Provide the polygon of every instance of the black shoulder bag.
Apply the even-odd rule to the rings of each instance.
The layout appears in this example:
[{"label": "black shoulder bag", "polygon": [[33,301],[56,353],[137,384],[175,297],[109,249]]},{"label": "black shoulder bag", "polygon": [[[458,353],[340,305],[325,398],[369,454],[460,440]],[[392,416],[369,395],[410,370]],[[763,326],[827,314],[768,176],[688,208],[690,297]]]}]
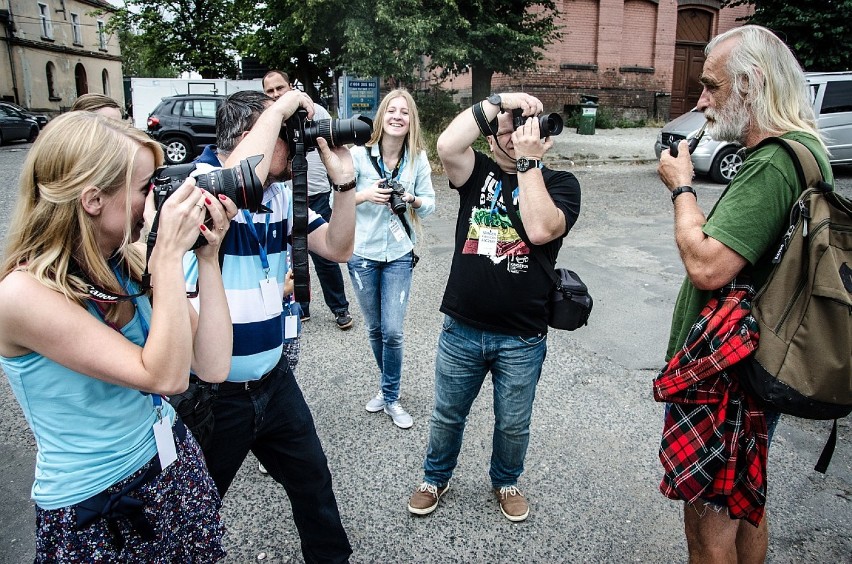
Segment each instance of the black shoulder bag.
[{"label": "black shoulder bag", "polygon": [[545,257],[543,249],[531,243],[525,231],[520,217],[514,204],[511,192],[506,182],[502,182],[502,198],[513,226],[532,254],[552,280],[554,285],[548,296],[548,324],[551,328],[572,331],[586,325],[593,306],[593,300],[589,293],[586,285],[574,271],[562,268],[555,269]]}]

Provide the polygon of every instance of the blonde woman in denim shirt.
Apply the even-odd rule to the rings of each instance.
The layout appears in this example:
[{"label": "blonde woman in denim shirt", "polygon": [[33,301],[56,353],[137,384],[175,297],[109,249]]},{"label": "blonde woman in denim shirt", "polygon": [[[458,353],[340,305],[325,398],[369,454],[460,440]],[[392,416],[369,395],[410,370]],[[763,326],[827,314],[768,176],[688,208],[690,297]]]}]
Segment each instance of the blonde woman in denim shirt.
[{"label": "blonde woman in denim shirt", "polygon": [[[369,339],[380,373],[380,391],[366,403],[366,411],[375,412],[385,411],[399,428],[410,428],[414,421],[399,403],[403,345],[403,325],[408,303],[414,260],[414,247],[419,219],[427,216],[435,210],[434,192],[431,181],[431,169],[426,154],[415,102],[406,90],[392,90],[382,101],[377,111],[372,137],[365,147],[356,147],[352,151],[356,177],[356,228],[354,253],[347,265],[364,319]],[[394,199],[403,201],[406,209],[398,215],[391,210],[391,181],[398,182],[404,191]]]}]

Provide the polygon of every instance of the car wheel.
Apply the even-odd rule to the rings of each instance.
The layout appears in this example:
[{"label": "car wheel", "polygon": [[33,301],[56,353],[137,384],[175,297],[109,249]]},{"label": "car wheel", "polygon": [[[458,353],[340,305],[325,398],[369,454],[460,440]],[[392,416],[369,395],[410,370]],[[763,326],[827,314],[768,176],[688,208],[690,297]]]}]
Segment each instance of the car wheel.
[{"label": "car wheel", "polygon": [[38,126],[33,126],[30,131],[27,141],[28,143],[32,143],[35,141],[39,134],[39,130]]},{"label": "car wheel", "polygon": [[166,139],[163,143],[165,147],[165,156],[167,161],[171,164],[182,164],[188,161],[192,156],[187,143],[183,138],[176,138],[178,137]]},{"label": "car wheel", "polygon": [[711,179],[715,182],[725,184],[729,183],[735,176],[743,162],[743,158],[740,152],[740,147],[736,145],[731,145],[722,149],[716,157],[709,172]]}]

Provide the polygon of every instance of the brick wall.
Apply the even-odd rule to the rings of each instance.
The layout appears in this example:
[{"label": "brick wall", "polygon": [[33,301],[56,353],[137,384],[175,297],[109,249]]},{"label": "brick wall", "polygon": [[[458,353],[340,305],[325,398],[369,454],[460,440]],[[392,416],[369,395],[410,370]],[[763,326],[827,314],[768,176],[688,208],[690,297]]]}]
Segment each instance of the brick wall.
[{"label": "brick wall", "polygon": [[[718,9],[719,2],[711,0],[695,0],[691,2],[671,0],[564,0],[557,5],[561,13],[558,23],[561,27],[562,40],[545,48],[543,59],[534,70],[509,76],[498,74],[492,78],[492,91],[524,91],[539,97],[548,111],[566,111],[579,103],[582,93],[599,96],[599,104],[633,119],[650,118],[667,119],[673,72],[678,7],[696,4]],[[715,32],[719,33],[741,24],[735,20],[747,13],[750,7],[736,7],[717,11]],[[461,104],[470,103],[470,74],[466,73],[452,78],[445,86],[459,91],[458,97]]]}]

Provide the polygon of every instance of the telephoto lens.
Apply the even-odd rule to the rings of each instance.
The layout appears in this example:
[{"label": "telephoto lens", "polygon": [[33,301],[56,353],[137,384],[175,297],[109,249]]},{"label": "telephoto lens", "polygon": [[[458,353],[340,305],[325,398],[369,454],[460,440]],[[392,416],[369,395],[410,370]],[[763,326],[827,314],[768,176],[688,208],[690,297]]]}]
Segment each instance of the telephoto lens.
[{"label": "telephoto lens", "polygon": [[254,213],[262,210],[263,184],[258,177],[255,171],[256,166],[263,159],[263,155],[257,155],[243,160],[235,167],[228,169],[221,169],[205,174],[197,175],[196,180],[197,186],[206,190],[217,196],[223,194],[235,202],[238,208],[248,210]]},{"label": "telephoto lens", "polygon": [[359,118],[350,119],[328,119],[315,121],[305,127],[305,141],[306,147],[316,147],[316,140],[321,137],[325,139],[330,148],[350,144],[361,146],[368,141],[372,133],[372,127],[370,123]]}]

